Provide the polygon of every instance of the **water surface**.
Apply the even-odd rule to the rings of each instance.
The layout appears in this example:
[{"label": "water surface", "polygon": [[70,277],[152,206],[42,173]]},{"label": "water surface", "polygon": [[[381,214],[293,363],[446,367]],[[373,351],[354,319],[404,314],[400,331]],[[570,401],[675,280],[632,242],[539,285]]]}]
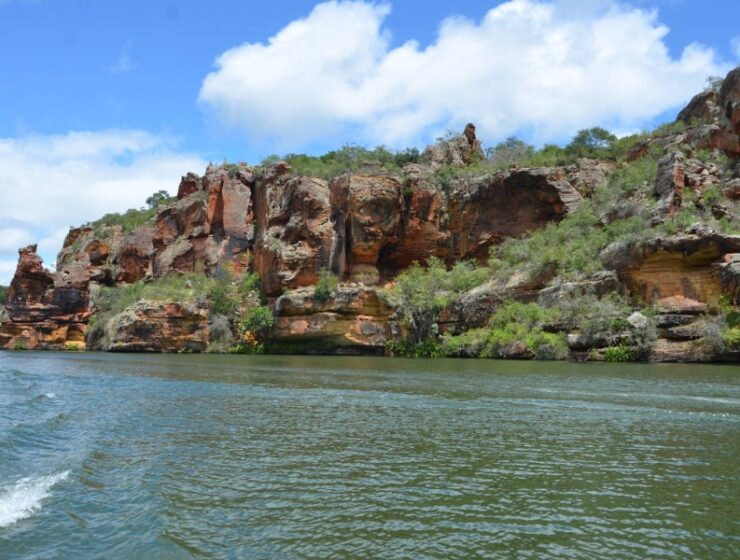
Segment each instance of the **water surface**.
[{"label": "water surface", "polygon": [[618,558],[684,558],[735,559],[740,557],[740,376],[733,366],[629,365],[321,357],[183,356],[41,353],[0,353],[0,558]]}]

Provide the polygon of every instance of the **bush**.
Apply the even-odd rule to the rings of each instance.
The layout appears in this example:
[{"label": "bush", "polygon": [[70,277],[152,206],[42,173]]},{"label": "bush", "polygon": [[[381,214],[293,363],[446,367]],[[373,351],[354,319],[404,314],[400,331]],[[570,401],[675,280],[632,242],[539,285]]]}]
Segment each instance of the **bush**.
[{"label": "bush", "polygon": [[0,286],[0,306],[3,306],[7,304],[8,299],[9,287],[7,286]]},{"label": "bush", "polygon": [[633,361],[633,351],[627,346],[619,345],[621,346],[614,346],[606,348],[604,352],[604,361],[618,363],[616,362],[628,362]]},{"label": "bush", "polygon": [[441,345],[433,340],[427,340],[422,342],[418,343],[391,342],[387,344],[386,348],[390,355],[395,356],[409,358],[426,358],[439,357],[444,355]]},{"label": "bush", "polygon": [[244,318],[241,323],[241,327],[242,333],[253,333],[259,342],[263,342],[264,339],[275,324],[275,318],[271,310],[268,306],[260,306],[248,309]]},{"label": "bush", "polygon": [[371,149],[353,145],[347,145],[340,149],[332,151],[320,156],[311,156],[303,154],[288,154],[281,158],[274,155],[264,159],[261,166],[267,166],[282,159],[289,164],[295,174],[323,178],[332,178],[345,173],[356,171],[371,163],[378,163],[385,170],[391,172],[399,172],[405,163],[414,163],[419,161],[420,155],[418,149],[412,147],[402,151],[394,151],[382,146]]},{"label": "bush", "polygon": [[324,302],[330,299],[338,285],[338,278],[326,269],[322,269],[319,274],[319,278],[315,286],[314,297],[319,301]]},{"label": "bush", "polygon": [[228,316],[216,314],[211,316],[209,327],[210,334],[208,351],[213,352],[224,352],[230,347],[233,338]]},{"label": "bush", "polygon": [[514,343],[524,343],[537,359],[565,359],[568,355],[568,348],[563,333],[544,332],[544,327],[557,318],[557,310],[544,308],[534,303],[509,302],[502,305],[490,319],[488,328],[474,329],[460,335],[444,337],[442,349],[443,353],[448,356],[483,357],[501,357],[503,349]]},{"label": "bush", "polygon": [[457,263],[449,272],[438,258],[431,258],[425,268],[416,262],[396,278],[395,286],[387,292],[389,300],[400,309],[413,340],[413,344],[418,345],[436,334],[438,313],[462,292],[482,283],[488,276],[486,269],[479,269],[470,263]]}]

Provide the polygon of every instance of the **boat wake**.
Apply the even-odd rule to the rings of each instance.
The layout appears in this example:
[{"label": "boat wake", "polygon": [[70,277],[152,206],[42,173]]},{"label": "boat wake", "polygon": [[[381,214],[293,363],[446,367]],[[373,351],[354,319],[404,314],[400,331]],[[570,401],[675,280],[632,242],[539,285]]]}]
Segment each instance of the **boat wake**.
[{"label": "boat wake", "polygon": [[13,485],[0,489],[0,529],[32,515],[41,508],[42,501],[50,496],[52,486],[68,478],[69,470],[60,473],[34,478],[24,478],[19,480]]}]

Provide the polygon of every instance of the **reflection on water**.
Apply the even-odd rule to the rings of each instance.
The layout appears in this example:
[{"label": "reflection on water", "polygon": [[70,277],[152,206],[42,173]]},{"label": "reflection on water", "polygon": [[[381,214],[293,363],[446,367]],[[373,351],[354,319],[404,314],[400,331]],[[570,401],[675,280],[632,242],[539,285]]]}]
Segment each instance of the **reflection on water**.
[{"label": "reflection on water", "polygon": [[30,353],[0,353],[0,557],[287,558],[737,558],[740,545],[740,386],[736,368],[717,366],[663,366],[317,357],[176,356]]}]

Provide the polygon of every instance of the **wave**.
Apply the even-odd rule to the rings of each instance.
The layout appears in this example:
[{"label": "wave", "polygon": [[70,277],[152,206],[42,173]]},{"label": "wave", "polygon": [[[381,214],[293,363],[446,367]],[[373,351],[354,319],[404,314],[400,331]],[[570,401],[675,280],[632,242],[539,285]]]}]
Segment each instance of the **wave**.
[{"label": "wave", "polygon": [[34,478],[24,478],[19,480],[11,486],[4,488],[0,494],[0,527],[5,527],[30,516],[41,508],[41,502],[50,496],[52,486],[68,478],[69,470],[60,473]]}]

